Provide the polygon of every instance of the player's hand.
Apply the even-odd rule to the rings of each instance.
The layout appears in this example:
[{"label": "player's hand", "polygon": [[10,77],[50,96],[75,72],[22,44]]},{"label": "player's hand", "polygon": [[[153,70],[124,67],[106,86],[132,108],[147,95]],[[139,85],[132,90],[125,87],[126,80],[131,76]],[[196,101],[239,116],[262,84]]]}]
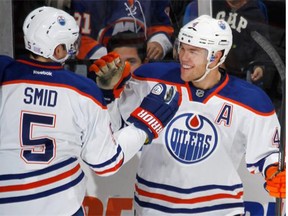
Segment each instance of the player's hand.
[{"label": "player's hand", "polygon": [[265,173],[266,178],[265,179],[266,181],[265,188],[269,193],[272,197],[281,198],[286,198],[286,168],[282,171],[278,171],[278,167],[277,165],[273,165],[269,167],[268,167]]},{"label": "player's hand", "polygon": [[92,72],[96,74],[96,83],[101,89],[104,95],[106,102],[112,102],[115,98],[119,98],[122,91],[124,90],[126,82],[131,78],[130,68],[130,64],[127,62],[121,62],[119,54],[115,52],[111,52],[106,55],[94,61],[92,65],[89,68],[89,72]]},{"label": "player's hand", "polygon": [[159,83],[153,87],[151,91],[143,100],[139,107],[134,110],[130,115],[128,119],[129,122],[134,123],[135,126],[143,130],[147,133],[148,137],[146,144],[151,142],[154,138],[157,138],[159,134],[167,124],[173,117],[177,111],[179,107],[178,101],[179,99],[179,94],[174,87],[168,88],[165,84]]}]

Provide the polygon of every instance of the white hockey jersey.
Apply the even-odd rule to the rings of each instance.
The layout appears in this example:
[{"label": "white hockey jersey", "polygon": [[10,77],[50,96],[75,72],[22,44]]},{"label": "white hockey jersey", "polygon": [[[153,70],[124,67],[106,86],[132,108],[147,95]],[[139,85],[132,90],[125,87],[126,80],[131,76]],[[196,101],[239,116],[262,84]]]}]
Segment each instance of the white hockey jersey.
[{"label": "white hockey jersey", "polygon": [[222,70],[222,80],[213,88],[205,91],[196,88],[190,83],[183,82],[180,77],[180,68],[178,63],[150,63],[144,65],[134,72],[133,77],[118,102],[123,118],[127,118],[132,110],[157,82],[161,82],[176,86],[181,95],[181,104],[177,113],[157,138],[149,145],[143,146],[137,176],[137,182],[135,186],[135,206],[137,215],[177,215],[218,216],[244,214],[243,193],[243,186],[237,171],[237,169],[244,154],[248,170],[252,173],[264,172],[265,168],[278,160],[278,151],[280,127],[274,108],[269,98],[261,89],[244,81],[228,75]]},{"label": "white hockey jersey", "polygon": [[[42,63],[29,59],[14,60],[9,57],[0,56],[0,199],[0,215],[60,215],[72,215],[80,208],[86,192],[85,177],[78,160],[79,157],[94,170],[96,174],[104,176],[114,174],[121,166],[125,158],[136,153],[144,142],[146,138],[146,133],[134,127],[128,127],[113,136],[110,127],[110,118],[101,92],[93,81],[66,70],[59,63]],[[128,140],[134,147],[129,148],[122,143]],[[118,143],[123,144],[122,148]]]}]

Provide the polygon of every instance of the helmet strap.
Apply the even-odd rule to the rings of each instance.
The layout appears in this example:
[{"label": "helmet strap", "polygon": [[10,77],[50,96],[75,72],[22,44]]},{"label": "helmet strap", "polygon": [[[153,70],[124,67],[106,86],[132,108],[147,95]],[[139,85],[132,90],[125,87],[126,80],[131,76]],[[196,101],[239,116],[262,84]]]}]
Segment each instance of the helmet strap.
[{"label": "helmet strap", "polygon": [[61,59],[57,59],[52,55],[48,58],[52,59],[54,61],[62,64],[65,63],[66,60],[70,57],[68,53],[64,58]]},{"label": "helmet strap", "polygon": [[204,74],[199,78],[195,80],[192,81],[195,82],[199,82],[205,79],[207,76],[211,71],[212,70],[213,70],[219,66],[222,62],[220,61],[221,62],[217,62],[219,63],[212,68],[211,69],[209,68],[208,67],[211,62],[206,65],[206,69]]}]

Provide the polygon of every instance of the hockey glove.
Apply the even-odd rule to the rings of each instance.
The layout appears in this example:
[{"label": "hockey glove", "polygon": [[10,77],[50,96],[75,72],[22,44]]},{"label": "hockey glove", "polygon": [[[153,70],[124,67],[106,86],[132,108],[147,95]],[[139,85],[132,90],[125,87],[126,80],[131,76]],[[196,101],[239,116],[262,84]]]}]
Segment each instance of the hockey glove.
[{"label": "hockey glove", "polygon": [[286,167],[283,171],[279,171],[278,168],[277,164],[276,164],[267,168],[266,173],[265,172],[266,178],[265,189],[269,192],[270,196],[278,198],[286,198]]},{"label": "hockey glove", "polygon": [[179,93],[172,86],[169,90],[166,85],[161,83],[158,83],[153,87],[151,91],[143,100],[139,107],[134,110],[130,115],[128,119],[129,122],[134,123],[135,126],[143,130],[147,133],[148,137],[145,144],[151,143],[153,139],[158,137],[159,134],[176,113],[179,107],[178,101],[179,97]]},{"label": "hockey glove", "polygon": [[95,61],[93,63],[89,68],[89,72],[94,72],[96,75],[96,82],[102,91],[105,99],[108,104],[115,100],[115,98],[119,98],[122,91],[124,90],[126,82],[131,78],[130,69],[131,67],[129,63],[127,62],[122,63],[118,54],[114,52],[111,52],[106,55]]}]

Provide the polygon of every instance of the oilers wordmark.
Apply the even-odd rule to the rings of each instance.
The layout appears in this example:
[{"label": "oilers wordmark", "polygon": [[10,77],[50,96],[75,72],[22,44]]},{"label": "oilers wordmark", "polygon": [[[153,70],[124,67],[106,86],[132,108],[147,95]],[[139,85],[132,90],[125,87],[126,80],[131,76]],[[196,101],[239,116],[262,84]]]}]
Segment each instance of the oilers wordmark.
[{"label": "oilers wordmark", "polygon": [[175,154],[177,154],[179,157],[184,158],[187,160],[195,160],[200,159],[207,154],[212,145],[211,140],[212,142],[212,136],[199,133],[193,131],[183,130],[175,128],[172,130],[172,134],[170,142],[171,142],[171,146],[174,150]]}]

